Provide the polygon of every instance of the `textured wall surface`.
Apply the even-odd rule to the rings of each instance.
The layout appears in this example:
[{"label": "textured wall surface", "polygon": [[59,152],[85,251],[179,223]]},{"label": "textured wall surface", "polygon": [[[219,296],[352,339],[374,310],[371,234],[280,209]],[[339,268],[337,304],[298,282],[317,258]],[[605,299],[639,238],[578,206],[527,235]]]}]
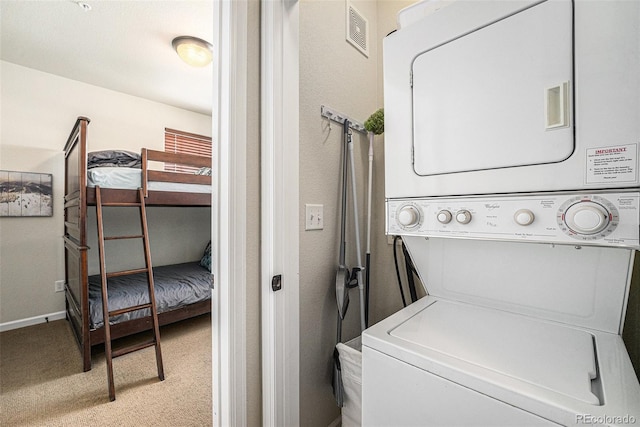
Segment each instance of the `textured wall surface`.
[{"label": "textured wall surface", "polygon": [[[321,105],[325,105],[356,120],[363,122],[382,105],[381,38],[395,27],[395,12],[411,2],[387,1],[355,1],[351,2],[368,21],[370,30],[368,58],[346,41],[346,1],[321,1],[303,0],[300,4],[300,283],[300,424],[307,426],[327,426],[341,414],[333,397],[331,385],[333,349],[336,343],[336,316],[335,279],[339,253],[341,190],[341,167],[343,132],[341,125],[329,122],[320,115]],[[373,257],[370,323],[376,322],[401,308],[393,266],[392,248],[384,234],[384,200],[383,135],[375,138],[374,193],[371,252]],[[368,139],[365,135],[353,133],[362,258],[364,264],[365,245],[368,160]],[[343,342],[360,334],[358,291],[354,289],[350,294],[350,304],[343,328]],[[324,204],[324,230],[304,230],[305,204]],[[349,183],[348,213],[347,264],[351,268],[357,264],[351,192]]]}]

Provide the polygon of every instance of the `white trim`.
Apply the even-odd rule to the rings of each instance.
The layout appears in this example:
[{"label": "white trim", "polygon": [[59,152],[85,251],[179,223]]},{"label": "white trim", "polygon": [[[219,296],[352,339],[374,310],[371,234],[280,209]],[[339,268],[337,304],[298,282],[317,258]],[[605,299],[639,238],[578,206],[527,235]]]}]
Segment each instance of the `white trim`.
[{"label": "white trim", "polygon": [[[298,0],[262,0],[261,19],[262,84],[261,105],[262,122],[261,139],[261,207],[262,229],[261,266],[262,317],[262,376],[263,426],[278,426],[299,425],[299,195],[299,169],[298,130],[299,117],[298,70],[299,65],[298,44]],[[282,290],[275,292],[271,290],[271,278],[278,274],[282,274]]]},{"label": "white trim", "polygon": [[212,296],[213,424],[217,426],[245,426],[247,422],[246,297],[246,183],[247,63],[247,2],[219,0],[214,2],[214,103],[212,111],[213,140],[217,148],[215,159],[217,180],[212,222],[213,240],[217,243],[214,258],[215,285]]},{"label": "white trim", "polygon": [[52,313],[40,315],[28,318],[11,321],[3,323],[0,323],[0,332],[26,327],[42,323],[46,323],[50,321],[61,320],[66,318],[66,311],[61,311]]}]

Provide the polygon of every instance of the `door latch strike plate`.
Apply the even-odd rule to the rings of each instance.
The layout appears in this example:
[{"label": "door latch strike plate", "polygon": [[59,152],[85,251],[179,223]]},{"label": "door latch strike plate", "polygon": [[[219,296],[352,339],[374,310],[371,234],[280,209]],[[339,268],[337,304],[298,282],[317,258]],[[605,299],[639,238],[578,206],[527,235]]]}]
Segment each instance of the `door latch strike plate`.
[{"label": "door latch strike plate", "polygon": [[282,289],[282,276],[280,275],[276,275],[274,276],[273,276],[271,285],[274,292]]}]

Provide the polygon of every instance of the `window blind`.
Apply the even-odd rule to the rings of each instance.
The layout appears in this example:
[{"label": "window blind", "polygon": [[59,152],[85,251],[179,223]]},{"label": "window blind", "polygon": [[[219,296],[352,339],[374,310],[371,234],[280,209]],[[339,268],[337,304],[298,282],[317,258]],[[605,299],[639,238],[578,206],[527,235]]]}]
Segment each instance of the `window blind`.
[{"label": "window blind", "polygon": [[[165,152],[197,155],[211,157],[212,151],[212,138],[205,136],[168,128],[165,128]],[[172,163],[165,163],[164,171],[194,173],[198,168],[179,165]]]}]

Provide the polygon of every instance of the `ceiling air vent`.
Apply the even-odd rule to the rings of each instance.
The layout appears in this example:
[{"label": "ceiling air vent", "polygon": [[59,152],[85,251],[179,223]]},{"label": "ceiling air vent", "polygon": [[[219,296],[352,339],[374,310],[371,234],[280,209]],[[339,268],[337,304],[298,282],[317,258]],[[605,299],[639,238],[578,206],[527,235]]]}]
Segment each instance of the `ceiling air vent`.
[{"label": "ceiling air vent", "polygon": [[349,2],[347,2],[346,31],[346,40],[349,42],[367,57],[369,52],[368,39],[368,20]]}]

